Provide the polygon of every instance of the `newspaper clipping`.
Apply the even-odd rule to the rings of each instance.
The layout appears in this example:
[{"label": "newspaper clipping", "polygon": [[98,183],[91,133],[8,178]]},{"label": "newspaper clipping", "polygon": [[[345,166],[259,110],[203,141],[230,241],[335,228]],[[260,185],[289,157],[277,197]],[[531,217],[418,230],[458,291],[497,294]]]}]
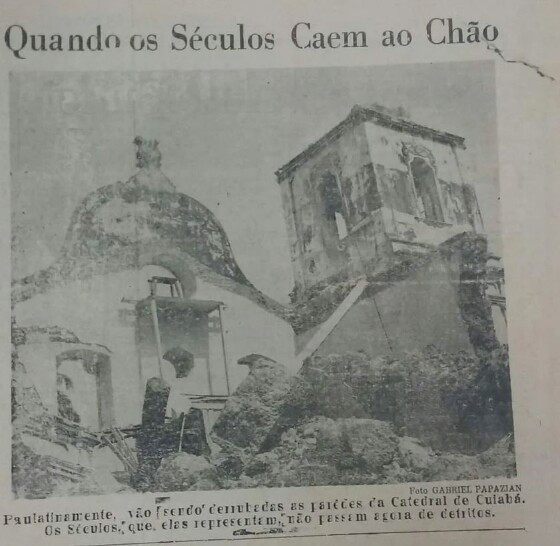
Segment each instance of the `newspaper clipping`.
[{"label": "newspaper clipping", "polygon": [[[50,14],[11,4],[2,25],[3,120],[4,213],[5,301],[4,376],[1,532],[7,544],[118,545],[250,542],[424,544],[553,545],[559,500],[554,452],[554,335],[545,314],[558,292],[554,282],[559,217],[554,211],[554,111],[558,114],[557,58],[525,58],[525,52],[540,54],[559,35],[546,26],[530,34],[521,16],[499,12],[497,1],[473,6],[470,13],[441,7],[401,16],[395,4],[354,4],[253,2],[204,4],[144,2],[117,5],[53,3]],[[544,2],[540,18],[559,11]],[[524,55],[510,58],[502,42]],[[529,2],[512,2],[527,11]]]}]

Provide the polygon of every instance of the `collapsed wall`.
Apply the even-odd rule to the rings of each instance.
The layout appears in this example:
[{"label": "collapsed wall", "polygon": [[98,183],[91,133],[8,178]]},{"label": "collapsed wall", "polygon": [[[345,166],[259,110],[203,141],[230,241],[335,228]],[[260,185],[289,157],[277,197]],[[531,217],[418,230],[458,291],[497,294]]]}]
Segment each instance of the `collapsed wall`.
[{"label": "collapsed wall", "polygon": [[[162,476],[164,488],[211,489],[242,487],[371,484],[439,480],[472,479],[516,475],[507,353],[498,351],[484,361],[465,353],[441,353],[433,349],[399,359],[385,357],[372,360],[362,352],[313,357],[307,361],[298,376],[288,384],[279,364],[266,362],[265,367],[252,373],[236,392],[220,417],[211,435],[223,451],[203,460],[177,454],[162,462]],[[178,476],[174,481],[170,474],[172,467]]]},{"label": "collapsed wall", "polygon": [[[30,355],[34,358],[53,351],[71,350],[83,345],[71,331],[54,326],[38,328],[20,328],[12,321],[12,487],[16,497],[35,498],[69,494],[97,494],[127,490],[125,486],[116,482],[110,473],[94,467],[94,450],[99,447],[99,438],[81,425],[79,416],[65,392],[69,379],[62,381],[60,374],[58,389],[56,383],[53,402],[60,411],[55,412],[45,404],[45,396],[41,396],[37,388],[37,371],[33,362],[29,361]],[[48,377],[53,375],[56,381],[57,375],[48,369],[48,359],[42,361],[46,378],[40,379],[38,384],[48,382]],[[29,375],[29,366],[34,370],[33,376]]]}]

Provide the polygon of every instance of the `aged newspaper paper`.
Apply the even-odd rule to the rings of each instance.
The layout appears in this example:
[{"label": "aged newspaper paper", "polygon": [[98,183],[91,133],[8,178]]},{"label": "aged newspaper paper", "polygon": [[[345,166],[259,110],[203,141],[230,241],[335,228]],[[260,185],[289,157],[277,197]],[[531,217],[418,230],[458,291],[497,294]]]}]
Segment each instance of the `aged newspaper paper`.
[{"label": "aged newspaper paper", "polygon": [[558,364],[559,135],[558,2],[353,1],[125,2],[2,2],[0,167],[2,171],[2,359],[0,534],[1,543],[90,546],[241,542],[245,544],[432,544],[550,546],[559,543]]}]

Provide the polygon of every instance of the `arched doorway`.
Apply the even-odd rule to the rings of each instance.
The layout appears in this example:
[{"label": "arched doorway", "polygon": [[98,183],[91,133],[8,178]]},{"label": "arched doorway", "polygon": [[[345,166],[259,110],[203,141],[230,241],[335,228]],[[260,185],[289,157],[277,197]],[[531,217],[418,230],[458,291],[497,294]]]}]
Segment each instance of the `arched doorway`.
[{"label": "arched doorway", "polygon": [[59,416],[92,430],[102,430],[112,427],[114,422],[113,395],[109,354],[103,351],[84,346],[64,351],[56,356],[57,390],[57,403]]},{"label": "arched doorway", "polygon": [[439,195],[435,173],[433,167],[423,158],[415,156],[410,163],[410,168],[421,216],[428,220],[436,222],[444,222],[443,212]]}]

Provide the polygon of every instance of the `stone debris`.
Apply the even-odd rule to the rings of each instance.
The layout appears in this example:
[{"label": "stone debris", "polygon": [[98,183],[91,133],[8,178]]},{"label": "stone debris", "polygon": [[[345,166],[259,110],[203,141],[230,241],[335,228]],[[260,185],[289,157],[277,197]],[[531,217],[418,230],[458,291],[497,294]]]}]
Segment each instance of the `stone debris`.
[{"label": "stone debris", "polygon": [[[232,396],[215,426],[213,435],[224,451],[214,460],[217,468],[234,468],[222,473],[224,488],[415,482],[435,480],[475,479],[516,475],[512,433],[508,433],[509,419],[498,414],[484,423],[472,411],[490,395],[494,401],[507,397],[508,381],[503,380],[507,372],[507,354],[498,353],[490,364],[464,354],[444,354],[432,348],[421,354],[413,354],[399,360],[380,358],[373,361],[366,355],[357,353],[314,358],[307,361],[297,378],[288,381],[281,366],[261,357],[253,358],[249,377]],[[450,445],[455,452],[442,451],[440,445]],[[469,422],[478,423],[480,430],[468,428]],[[490,425],[492,430],[481,430]]]},{"label": "stone debris", "polygon": [[225,406],[213,428],[211,436],[214,442],[227,451],[243,450],[252,453],[257,453],[269,430],[277,420],[282,403],[291,387],[293,379],[288,376],[285,366],[261,355],[250,355],[237,362],[242,365],[248,365],[250,369],[249,374],[237,389],[228,399]]},{"label": "stone debris", "polygon": [[[383,358],[372,360],[365,354],[353,353],[308,359],[297,378],[288,376],[284,365],[261,355],[249,355],[240,360],[239,364],[249,366],[249,375],[228,400],[213,428],[211,438],[219,451],[200,450],[195,453],[173,452],[174,446],[160,453],[154,472],[144,490],[166,491],[323,485],[398,483],[516,476],[514,443],[508,418],[501,415],[499,401],[508,398],[507,353],[501,352],[482,362],[470,355],[441,353],[432,349],[398,360]],[[33,467],[36,477],[14,475],[15,486],[32,483],[39,496],[48,496],[54,491],[70,494],[92,494],[120,490],[115,481],[101,484],[79,467],[70,469],[77,474],[74,484],[50,476],[50,462],[42,459],[17,434],[24,433],[28,426],[39,427],[46,414],[33,388],[27,388],[25,369],[14,346],[14,376],[16,409],[26,408],[24,423],[16,410],[14,453],[21,469]],[[484,407],[486,422],[472,412],[478,407]],[[32,414],[35,418],[32,424],[26,424]]]},{"label": "stone debris", "polygon": [[330,419],[319,417],[310,422],[284,434],[280,445],[271,451],[258,454],[248,463],[239,479],[237,487],[271,487],[325,485],[402,483],[441,480],[481,479],[500,476],[515,477],[515,461],[512,436],[507,436],[486,451],[478,455],[453,454],[436,452],[417,439],[408,437],[397,437],[389,423],[368,419]]},{"label": "stone debris", "polygon": [[155,478],[154,490],[161,491],[172,491],[221,489],[220,484],[216,468],[204,457],[182,452],[173,455],[164,459],[156,473]]}]

